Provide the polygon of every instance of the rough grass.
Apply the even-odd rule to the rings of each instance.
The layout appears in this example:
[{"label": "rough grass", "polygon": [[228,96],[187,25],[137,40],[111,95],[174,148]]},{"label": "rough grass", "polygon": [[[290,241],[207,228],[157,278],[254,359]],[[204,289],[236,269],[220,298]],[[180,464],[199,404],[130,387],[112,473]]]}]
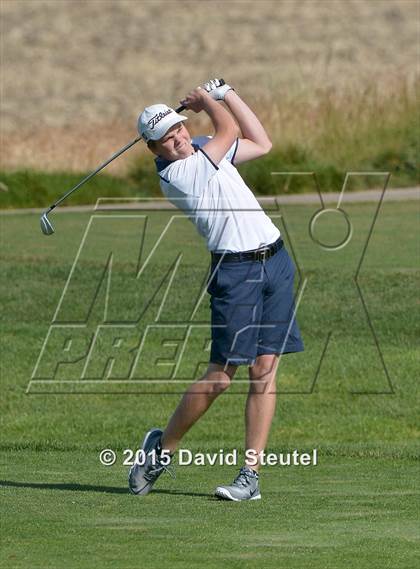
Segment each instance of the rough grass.
[{"label": "rough grass", "polygon": [[[288,148],[296,148],[309,162],[333,164],[338,171],[369,165],[385,151],[396,149],[384,147],[378,124],[396,126],[395,115],[407,116],[400,103],[400,90],[413,90],[418,76],[418,12],[416,2],[408,0],[290,2],[273,0],[222,2],[165,1],[141,2],[118,0],[84,2],[69,0],[3,0],[0,5],[2,28],[2,77],[1,168],[9,170],[28,168],[44,171],[83,172],[94,168],[135,136],[137,114],[147,105],[161,100],[174,105],[193,87],[214,76],[223,76],[257,111],[283,157],[289,158]],[[140,151],[134,149],[109,166],[109,173],[126,175],[132,158]],[[163,34],[156,29],[163,13],[170,17],[172,26]],[[203,123],[196,122],[193,132],[203,131]],[[405,150],[398,160],[406,161]]]},{"label": "rough grass", "polygon": [[[67,191],[76,185],[88,173],[54,172],[45,172],[34,170],[19,170],[10,172],[4,172],[0,174],[0,181],[8,191],[0,191],[0,208],[5,209],[9,208],[48,207]],[[94,204],[101,197],[133,197],[138,195],[138,188],[134,183],[122,178],[105,174],[100,174],[91,179],[86,186],[75,193],[66,200],[66,205],[85,204]]]},{"label": "rough grass", "polygon": [[[239,170],[250,187],[259,195],[269,195],[315,191],[313,177],[293,175],[293,172],[315,172],[322,191],[340,191],[347,172],[360,172],[351,178],[348,189],[357,190],[381,186],[381,179],[371,174],[377,172],[391,172],[390,187],[418,185],[418,142],[420,138],[420,123],[414,119],[420,115],[420,106],[413,90],[403,83],[395,92],[380,94],[375,87],[341,97],[325,91],[314,101],[283,101],[281,105],[271,101],[273,120],[271,125],[274,146],[269,155],[240,166]],[[0,173],[0,180],[5,191],[0,191],[0,208],[40,206],[47,206],[84,177],[87,172],[66,173],[19,169]],[[132,149],[128,171],[125,175],[116,176],[106,173],[96,177],[71,197],[67,204],[93,204],[98,197],[161,196],[152,155],[139,143],[136,147],[139,151],[136,159]],[[193,124],[192,132],[200,128],[197,123]],[[272,172],[282,172],[280,176],[273,176]]]}]

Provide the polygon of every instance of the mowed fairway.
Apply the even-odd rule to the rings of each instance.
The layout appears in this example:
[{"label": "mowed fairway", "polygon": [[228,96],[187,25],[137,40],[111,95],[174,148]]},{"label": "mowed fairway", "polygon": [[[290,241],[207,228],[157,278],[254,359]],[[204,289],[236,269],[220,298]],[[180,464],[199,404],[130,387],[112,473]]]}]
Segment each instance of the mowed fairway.
[{"label": "mowed fairway", "polygon": [[[129,350],[109,368],[109,343],[99,343],[83,380],[77,363],[59,366],[47,349],[36,370],[35,366],[58,304],[63,299],[55,321],[70,324],[84,321],[93,331],[103,320],[105,290],[109,290],[108,317],[112,322],[136,320],[145,302],[149,308],[124,339],[132,347],[146,322],[180,323],[184,323],[205,279],[209,261],[203,245],[187,222],[168,227],[159,253],[138,285],[132,277],[137,267],[143,222],[114,217],[93,220],[67,289],[63,291],[91,215],[68,213],[52,216],[57,232],[52,238],[40,235],[38,215],[2,215],[2,386],[1,419],[2,566],[6,568],[175,567],[362,568],[415,568],[418,557],[419,466],[418,428],[418,205],[411,202],[384,202],[366,248],[377,204],[344,204],[354,232],[347,246],[332,252],[319,248],[309,236],[308,225],[316,209],[312,206],[288,206],[272,212],[299,267],[297,283],[298,318],[306,348],[304,353],[285,356],[279,367],[277,410],[269,443],[270,452],[318,449],[318,466],[265,466],[261,478],[262,501],[240,504],[213,500],[213,488],[234,478],[235,466],[177,466],[177,479],[164,475],[150,496],[140,499],[127,494],[127,467],[123,465],[123,449],[135,449],[148,427],[163,425],[197,368],[183,361],[178,381],[171,380],[170,365],[159,375],[160,339],[150,345],[145,369],[139,367],[135,383],[127,379]],[[246,397],[246,373],[243,369],[227,394],[221,397],[183,441],[183,447],[196,452],[243,450],[243,410]],[[151,212],[146,230],[142,262],[167,226],[167,212]],[[343,219],[333,213],[316,227],[318,239],[326,243],[338,242],[344,231]],[[168,301],[163,302],[165,286],[159,287],[180,250],[185,252]],[[117,453],[117,463],[110,468],[100,465],[99,451],[109,447]],[[208,324],[208,298],[197,306],[193,322]],[[111,285],[101,284],[110,252],[114,252]],[[202,348],[199,336],[188,347],[191,358]],[[159,383],[146,381],[159,376]]]},{"label": "mowed fairway", "polygon": [[146,498],[138,499],[127,494],[124,484],[126,474],[121,467],[108,470],[99,467],[96,453],[80,451],[62,452],[8,452],[4,454],[3,510],[6,514],[3,529],[3,567],[84,568],[88,567],[125,568],[149,566],[183,568],[200,566],[215,569],[222,567],[277,567],[333,569],[350,566],[360,568],[414,568],[418,535],[416,507],[418,468],[414,462],[407,460],[325,457],[317,468],[277,470],[274,466],[265,471],[262,485],[263,499],[258,502],[238,503],[220,502],[211,497],[212,488],[232,475],[227,467],[182,467],[176,480],[163,479],[156,490]]}]

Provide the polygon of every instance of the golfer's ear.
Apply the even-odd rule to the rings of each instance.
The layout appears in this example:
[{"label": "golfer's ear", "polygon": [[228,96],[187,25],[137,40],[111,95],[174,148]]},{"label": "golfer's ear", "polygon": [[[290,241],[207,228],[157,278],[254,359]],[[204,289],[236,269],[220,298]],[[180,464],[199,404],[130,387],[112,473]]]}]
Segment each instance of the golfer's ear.
[{"label": "golfer's ear", "polygon": [[147,145],[149,149],[153,154],[157,155],[156,146],[156,141],[152,140],[149,140],[147,143]]}]

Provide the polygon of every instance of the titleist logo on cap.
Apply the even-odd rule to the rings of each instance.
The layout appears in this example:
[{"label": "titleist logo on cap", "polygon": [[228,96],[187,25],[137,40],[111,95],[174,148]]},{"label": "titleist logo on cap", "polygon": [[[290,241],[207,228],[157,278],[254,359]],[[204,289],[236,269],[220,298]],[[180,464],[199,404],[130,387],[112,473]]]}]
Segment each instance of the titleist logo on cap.
[{"label": "titleist logo on cap", "polygon": [[169,114],[173,112],[170,108],[168,110],[164,112],[160,112],[153,116],[147,123],[150,129],[153,130],[153,129],[159,121]]}]

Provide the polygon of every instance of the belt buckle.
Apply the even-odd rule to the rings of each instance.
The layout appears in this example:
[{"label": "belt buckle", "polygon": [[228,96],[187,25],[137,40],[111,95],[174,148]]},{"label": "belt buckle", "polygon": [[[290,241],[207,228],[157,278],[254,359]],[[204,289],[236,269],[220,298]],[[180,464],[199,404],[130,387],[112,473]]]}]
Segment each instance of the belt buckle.
[{"label": "belt buckle", "polygon": [[256,254],[256,260],[260,262],[264,262],[267,260],[269,252],[269,249],[264,249],[260,251],[257,251]]}]

